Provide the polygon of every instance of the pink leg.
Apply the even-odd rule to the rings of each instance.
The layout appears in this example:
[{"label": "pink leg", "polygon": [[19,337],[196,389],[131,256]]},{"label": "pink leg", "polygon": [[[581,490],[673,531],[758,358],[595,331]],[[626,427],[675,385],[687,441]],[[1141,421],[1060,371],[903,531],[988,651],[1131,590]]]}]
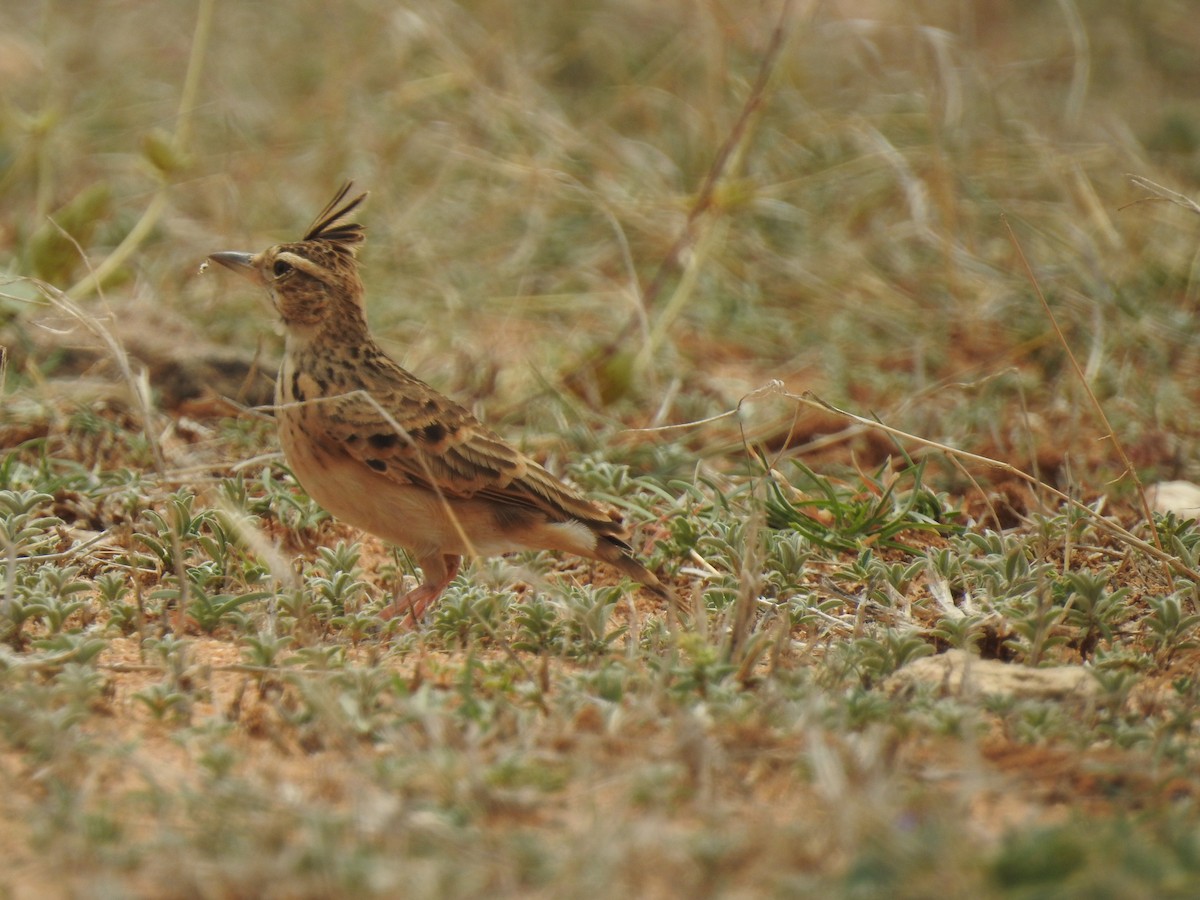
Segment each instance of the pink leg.
[{"label": "pink leg", "polygon": [[423,617],[428,607],[437,600],[456,576],[460,568],[461,557],[452,555],[438,555],[419,560],[424,580],[420,585],[403,596],[397,598],[379,613],[379,618],[385,621],[407,612],[405,626],[414,627]]}]

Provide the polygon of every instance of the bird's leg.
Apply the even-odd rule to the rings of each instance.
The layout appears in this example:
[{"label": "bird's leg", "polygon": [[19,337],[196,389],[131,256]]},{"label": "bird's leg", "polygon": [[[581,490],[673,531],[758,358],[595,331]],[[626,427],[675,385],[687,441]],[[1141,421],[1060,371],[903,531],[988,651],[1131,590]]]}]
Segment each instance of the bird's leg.
[{"label": "bird's leg", "polygon": [[424,580],[420,585],[401,597],[397,598],[380,612],[379,618],[386,621],[406,613],[405,626],[415,627],[431,604],[437,600],[457,575],[461,564],[461,557],[454,555],[439,555],[419,559]]}]

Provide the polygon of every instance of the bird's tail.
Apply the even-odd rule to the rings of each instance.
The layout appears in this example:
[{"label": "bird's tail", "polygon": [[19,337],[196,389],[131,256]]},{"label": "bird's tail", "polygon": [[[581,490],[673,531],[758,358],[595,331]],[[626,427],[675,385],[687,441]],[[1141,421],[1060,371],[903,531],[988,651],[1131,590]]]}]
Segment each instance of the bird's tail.
[{"label": "bird's tail", "polygon": [[612,565],[624,574],[639,583],[656,596],[674,605],[676,599],[674,593],[648,568],[633,556],[631,549],[622,540],[609,536],[605,536],[600,539],[597,550],[602,559]]}]

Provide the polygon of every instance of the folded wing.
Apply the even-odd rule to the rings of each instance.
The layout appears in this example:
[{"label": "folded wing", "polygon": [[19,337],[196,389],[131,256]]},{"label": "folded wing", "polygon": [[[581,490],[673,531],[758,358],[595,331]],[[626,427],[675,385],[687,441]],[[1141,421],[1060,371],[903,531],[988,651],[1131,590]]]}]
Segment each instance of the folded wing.
[{"label": "folded wing", "polygon": [[462,406],[442,396],[397,366],[379,370],[360,390],[347,393],[335,401],[314,405],[315,424],[351,457],[380,474],[401,483],[427,486],[450,498],[476,498],[543,513],[551,523],[577,519],[602,534],[620,538],[624,531],[619,517],[599,507],[503,440]]}]

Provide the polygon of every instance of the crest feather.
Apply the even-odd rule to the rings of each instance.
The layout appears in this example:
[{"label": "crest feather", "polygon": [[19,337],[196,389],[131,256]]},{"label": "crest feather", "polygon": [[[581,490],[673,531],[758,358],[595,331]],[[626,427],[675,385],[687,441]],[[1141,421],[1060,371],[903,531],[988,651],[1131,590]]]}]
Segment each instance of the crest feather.
[{"label": "crest feather", "polygon": [[353,186],[353,181],[346,181],[334,197],[318,215],[304,236],[303,241],[324,241],[332,244],[335,248],[354,255],[357,250],[357,246],[365,240],[365,229],[360,224],[342,221],[364,201],[368,195],[365,191],[342,205]]}]

